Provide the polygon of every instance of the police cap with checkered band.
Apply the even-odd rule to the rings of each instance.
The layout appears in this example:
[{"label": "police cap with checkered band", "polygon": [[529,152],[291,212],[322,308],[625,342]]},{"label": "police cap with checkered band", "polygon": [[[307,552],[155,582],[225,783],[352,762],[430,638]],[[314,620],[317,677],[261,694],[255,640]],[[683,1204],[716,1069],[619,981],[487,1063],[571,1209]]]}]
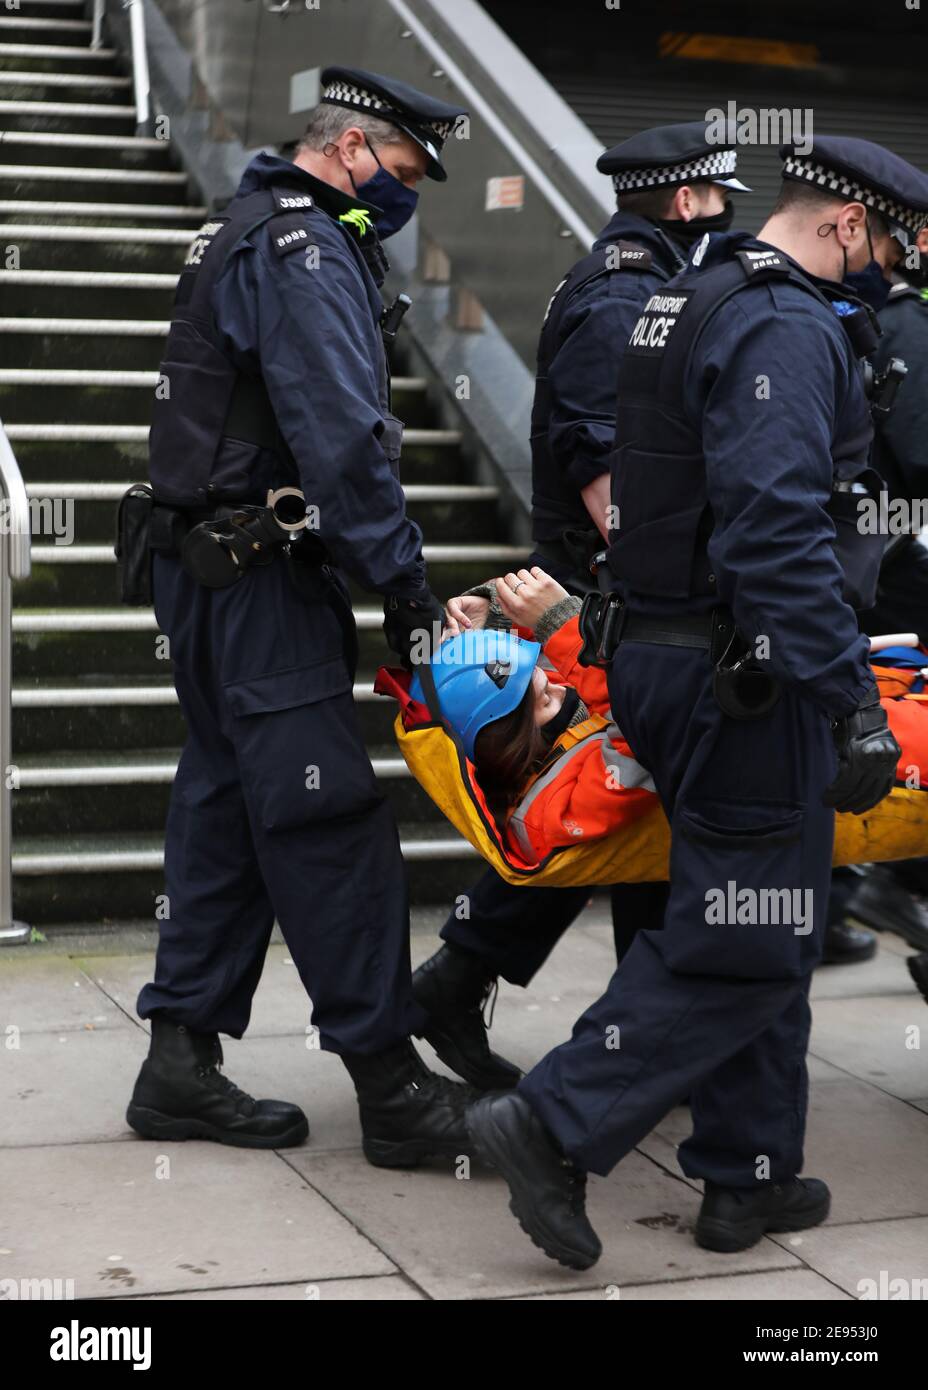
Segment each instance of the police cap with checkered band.
[{"label": "police cap with checkered band", "polygon": [[816,136],[809,150],[800,152],[794,142],[780,145],[779,153],[784,162],[783,177],[813,186],[846,202],[860,202],[880,213],[887,221],[891,235],[904,246],[913,243],[920,228],[928,223],[928,175],[884,147],[866,140],[852,137]]},{"label": "police cap with checkered band", "polygon": [[659,188],[669,188],[706,180],[734,190],[748,192],[752,191],[734,176],[737,162],[733,128],[726,124],[720,144],[714,123],[700,120],[653,128],[642,132],[604,152],[597,161],[597,170],[611,176],[617,195]]},{"label": "police cap with checkered band", "polygon": [[393,78],[358,69],[330,66],[322,71],[320,79],[320,102],[341,106],[388,122],[398,127],[426,151],[428,158],[426,174],[434,180],[443,181],[448,177],[440,159],[442,147],[453,131],[459,119],[467,114],[466,110],[449,104]]}]

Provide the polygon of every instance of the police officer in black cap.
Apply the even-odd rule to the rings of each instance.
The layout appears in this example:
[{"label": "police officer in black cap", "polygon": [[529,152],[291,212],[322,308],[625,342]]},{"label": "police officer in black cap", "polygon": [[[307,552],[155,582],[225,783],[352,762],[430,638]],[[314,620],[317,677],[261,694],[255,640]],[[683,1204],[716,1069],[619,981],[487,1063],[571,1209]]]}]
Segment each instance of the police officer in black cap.
[{"label": "police officer in black cap", "polygon": [[[728,229],[734,213],[728,190],[750,191],[737,178],[735,144],[710,143],[704,120],[649,129],[601,154],[598,171],[611,176],[620,206],[586,256],[578,262],[557,288],[549,304],[539,342],[531,432],[533,480],[532,520],[535,549],[526,565],[540,565],[575,595],[591,588],[590,558],[605,542],[609,504],[609,457],[614,441],[616,363],[645,301],[685,265],[689,250],[706,232]],[[517,1067],[489,1050],[483,1003],[500,975],[512,983],[527,986],[559,938],[588,902],[590,889],[522,889],[508,885],[489,869],[467,896],[467,916],[454,909],[442,929],[443,947],[414,973],[414,995],[430,1017],[425,1035],[448,1066],[480,1089],[512,1087],[521,1076]],[[623,955],[640,926],[660,926],[667,891],[664,883],[614,886],[612,906],[617,955]],[[449,604],[483,622],[492,589],[480,586]],[[491,623],[501,618],[494,604]]]},{"label": "police officer in black cap", "polygon": [[[888,490],[887,520],[891,523],[879,579],[876,606],[861,615],[862,626],[868,633],[916,632],[923,644],[928,643],[928,550],[918,539],[919,528],[925,525],[928,494],[928,226],[916,233],[887,217],[885,233],[874,238],[874,255],[885,276],[868,287],[855,279],[853,286],[878,310],[882,336],[873,357],[873,368],[886,378],[886,388],[893,389],[892,362],[905,362],[906,374],[898,383],[891,409],[877,420],[874,460]],[[836,870],[832,907],[850,923],[899,932],[918,952],[928,952],[928,858],[882,864],[866,870]],[[925,962],[909,964],[923,991]]]},{"label": "police officer in black cap", "polygon": [[341,1055],[358,1091],[366,1156],[376,1165],[413,1164],[426,1155],[461,1153],[464,1088],[429,1073],[408,1039],[422,1019],[411,999],[407,891],[395,821],[366,756],[352,695],[357,646],[345,576],[385,599],[386,639],[403,656],[443,615],[427,584],[419,528],[407,518],[398,467],[402,425],[391,413],[379,289],[387,264],[381,242],[410,219],[421,178],[446,179],[440,153],[462,110],[379,74],[332,66],[321,74],[322,95],[292,162],[263,153],[251,160],[232,203],[200,230],[180,279],[151,434],[155,611],[168,637],[188,736],[173,788],[164,845],[168,915],[161,925],[155,979],[140,992],[138,1012],[152,1023],[152,1041],[127,1113],[132,1128],[147,1138],[208,1138],[245,1147],[284,1147],[307,1137],[307,1119],[296,1105],[250,1098],[222,1075],[219,1034],[243,1035],[275,917],[312,1002],[320,1045]]},{"label": "police officer in black cap", "polygon": [[858,531],[860,489],[876,489],[869,465],[872,429],[859,358],[875,345],[866,307],[850,306],[842,278],[870,264],[868,220],[876,210],[917,228],[928,209],[928,178],[881,147],[865,141],[822,139],[807,157],[788,151],[781,199],[757,239],[738,233],[705,240],[693,253],[694,270],[654,293],[636,324],[620,367],[612,499],[618,511],[607,560],[614,590],[603,602],[600,641],[611,645],[610,703],[636,756],[651,772],[671,825],[670,893],[662,932],[640,932],[604,994],[512,1093],[477,1100],[468,1117],[478,1152],[497,1166],[512,1188],[514,1211],[533,1240],[555,1259],[585,1269],[602,1249],[583,1209],[585,1172],[608,1173],[685,1095],[690,1098],[694,1132],[678,1149],[682,1169],[706,1183],[695,1239],[720,1252],[745,1249],[768,1231],[797,1231],[825,1220],[831,1199],[825,1182],[802,1178],[810,975],[822,952],[836,809],[863,814],[892,790],[900,749],[889,731],[854,610],[872,605],[882,547]]}]

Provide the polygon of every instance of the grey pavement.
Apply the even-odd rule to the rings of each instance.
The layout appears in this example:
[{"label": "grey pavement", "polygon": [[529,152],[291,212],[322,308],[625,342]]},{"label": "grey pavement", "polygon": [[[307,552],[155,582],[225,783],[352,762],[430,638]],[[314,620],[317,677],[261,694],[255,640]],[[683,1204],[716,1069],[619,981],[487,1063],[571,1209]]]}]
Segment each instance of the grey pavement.
[{"label": "grey pavement", "polygon": [[[815,977],[807,1173],[826,1178],[834,1191],[831,1217],[817,1230],[766,1239],[733,1257],[702,1251],[691,1238],[701,1190],[678,1169],[675,1146],[689,1133],[689,1111],[678,1108],[605,1179],[590,1179],[588,1210],[605,1248],[600,1264],[586,1274],[566,1271],[536,1250],[510,1215],[503,1181],[478,1167],[460,1175],[438,1164],[414,1171],[374,1169],[362,1157],[353,1088],[339,1060],[315,1047],[309,1004],[284,944],[272,943],[245,1040],[223,1040],[226,1072],[246,1090],[299,1102],[310,1116],[310,1141],[299,1149],[260,1153],[199,1142],[156,1144],[140,1140],[125,1125],[125,1105],[147,1046],[147,1031],[133,1010],[139,987],[151,976],[153,933],[129,925],[124,929],[63,933],[45,943],[0,951],[0,1300],[8,1296],[6,1280],[56,1280],[77,1298],[318,1300],[489,1299],[546,1300],[849,1300],[900,1279],[928,1297],[928,1014],[906,973],[904,942],[884,934],[876,959],[862,965],[822,968]],[[493,1046],[525,1067],[568,1034],[577,1015],[601,992],[614,964],[607,905],[596,898],[527,990],[502,985],[493,1023]],[[414,963],[434,950],[441,913],[422,910],[412,924]]]}]

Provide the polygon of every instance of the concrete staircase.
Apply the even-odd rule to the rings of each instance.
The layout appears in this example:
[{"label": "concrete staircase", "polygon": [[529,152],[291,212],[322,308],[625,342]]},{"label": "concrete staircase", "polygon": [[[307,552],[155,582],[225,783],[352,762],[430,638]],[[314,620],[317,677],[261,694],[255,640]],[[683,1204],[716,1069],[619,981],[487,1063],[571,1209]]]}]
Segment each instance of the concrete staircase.
[{"label": "concrete staircase", "polygon": [[[13,756],[20,782],[13,794],[15,915],[35,925],[154,918],[154,896],[161,891],[162,833],[170,786],[185,733],[166,660],[158,660],[154,614],[118,605],[112,542],[117,501],[129,483],[146,478],[148,421],[177,275],[192,235],[206,214],[166,141],[136,137],[131,83],[115,50],[92,51],[82,0],[23,0],[17,13],[0,15],[0,266],[0,337],[0,412],[32,498],[41,499],[47,525],[33,537],[33,575],[14,589]],[[403,375],[394,379],[394,408],[407,425],[403,472],[410,512],[423,528],[433,588],[444,596],[515,563],[524,552],[505,543],[497,488],[474,482],[457,431],[436,428],[425,379]],[[357,594],[355,602],[363,656],[355,693],[374,766],[397,810],[414,900],[443,899],[465,887],[477,868],[472,855],[409,776],[392,739],[393,704],[371,693],[372,672],[387,656],[380,630],[382,611],[370,595]],[[61,545],[47,529],[57,507],[73,507],[74,538]]]}]

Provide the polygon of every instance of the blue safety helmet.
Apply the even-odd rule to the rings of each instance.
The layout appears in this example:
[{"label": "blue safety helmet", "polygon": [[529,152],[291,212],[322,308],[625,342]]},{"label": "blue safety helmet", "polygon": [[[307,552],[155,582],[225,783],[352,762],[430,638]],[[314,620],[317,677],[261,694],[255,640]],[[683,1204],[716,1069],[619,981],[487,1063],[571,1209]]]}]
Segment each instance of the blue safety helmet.
[{"label": "blue safety helmet", "polygon": [[[462,741],[466,757],[474,762],[476,736],[488,724],[514,711],[528,690],[541,649],[540,644],[522,639],[509,631],[487,630],[467,630],[441,644],[430,663],[441,713]],[[414,700],[427,704],[420,677],[415,674],[408,691]]]}]

